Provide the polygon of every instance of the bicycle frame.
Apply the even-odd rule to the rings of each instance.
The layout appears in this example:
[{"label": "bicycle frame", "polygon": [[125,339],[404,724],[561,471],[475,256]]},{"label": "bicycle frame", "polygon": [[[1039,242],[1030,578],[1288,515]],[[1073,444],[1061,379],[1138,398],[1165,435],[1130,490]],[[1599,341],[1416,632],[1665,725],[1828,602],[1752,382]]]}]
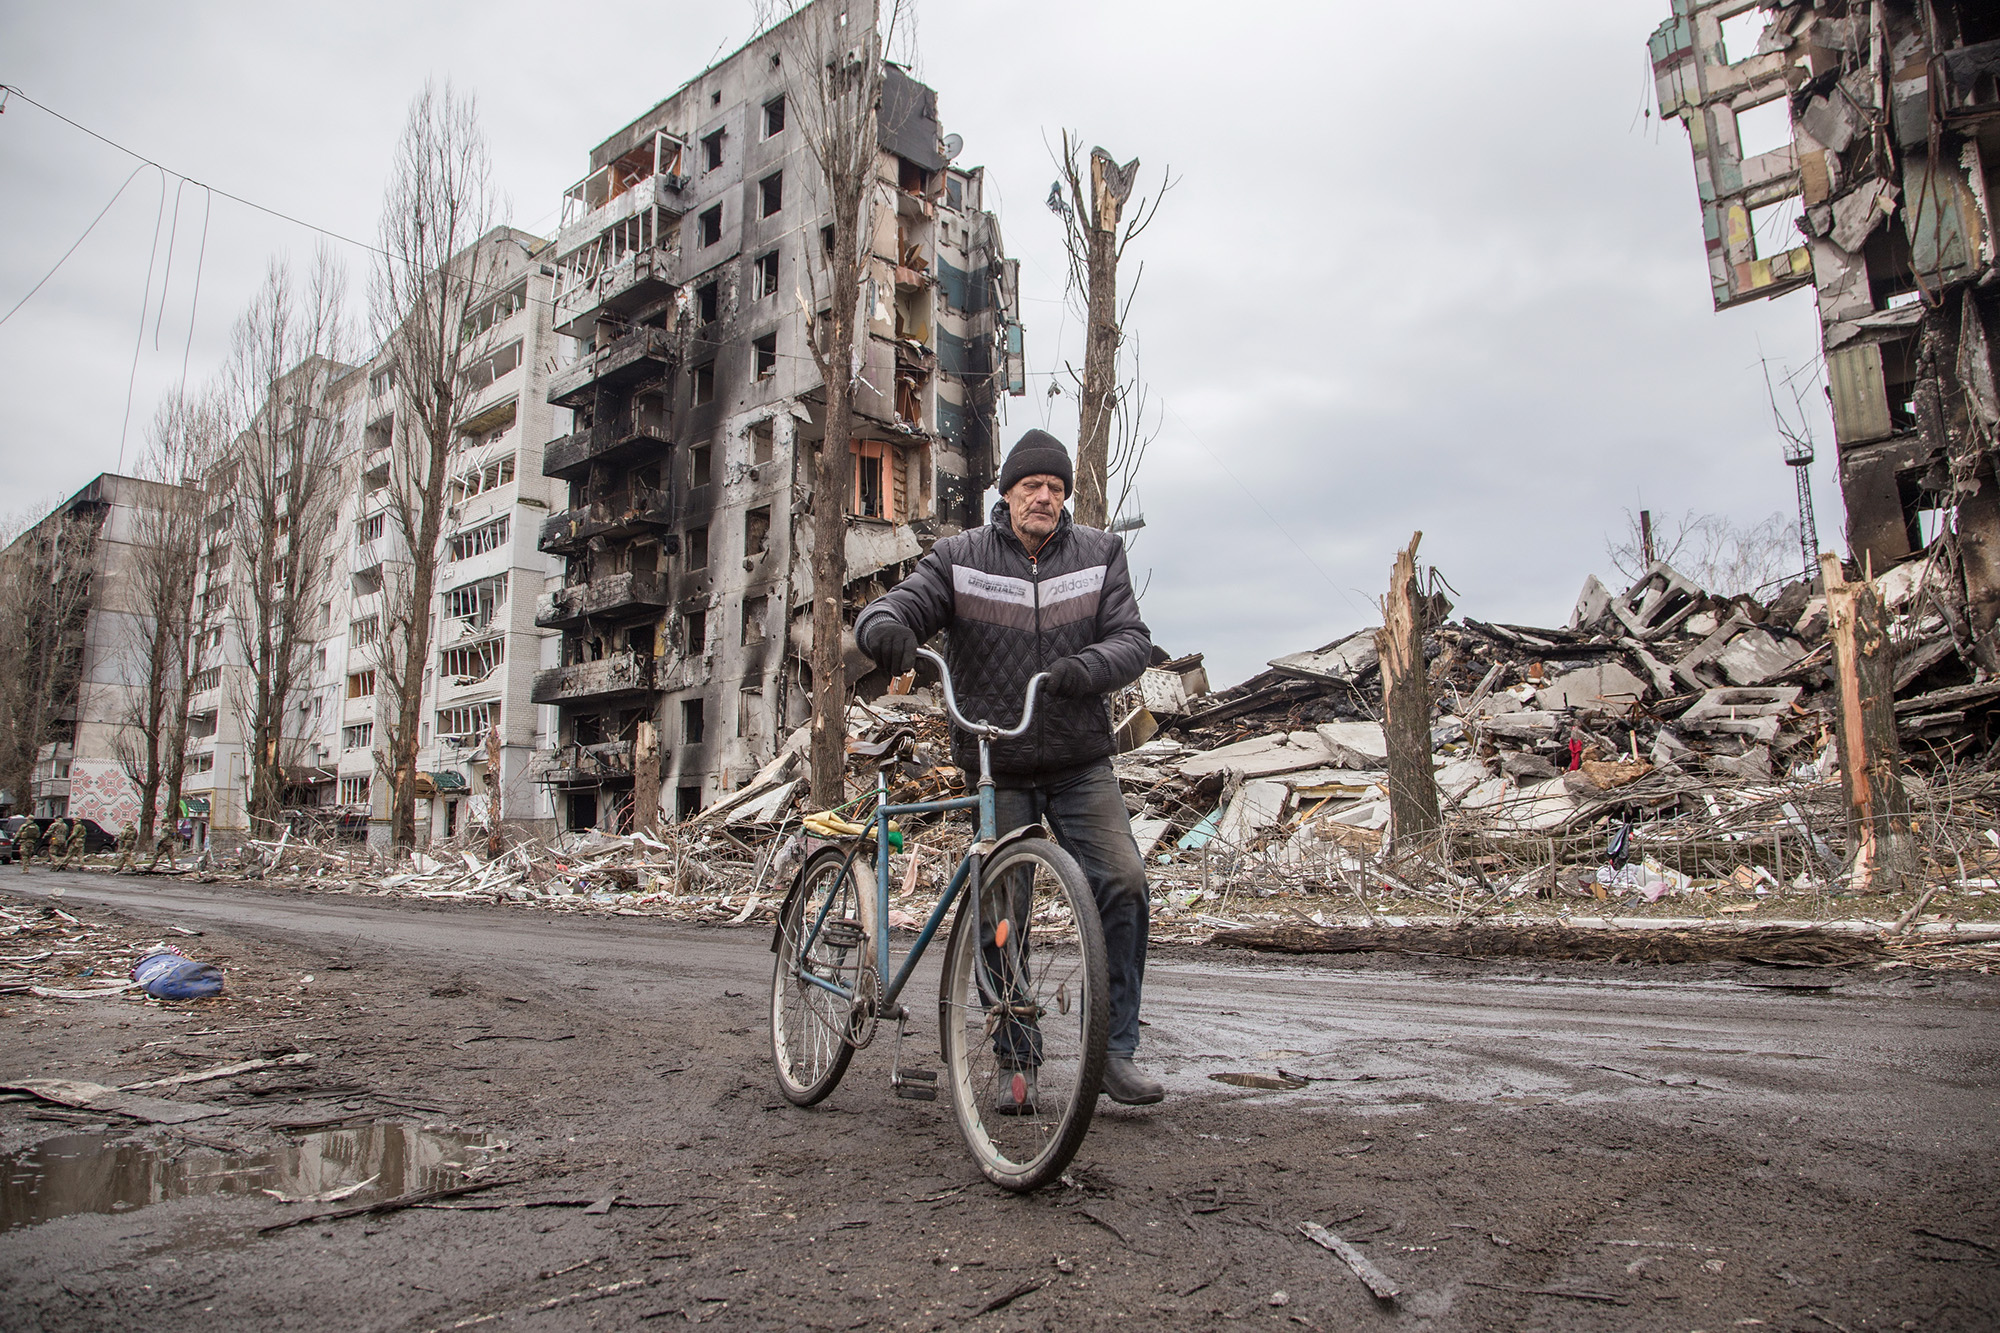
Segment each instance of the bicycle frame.
[{"label": "bicycle frame", "polygon": [[[990,742],[995,739],[1011,739],[1024,734],[1032,722],[1040,686],[1049,676],[1040,672],[1029,681],[1021,721],[1009,730],[990,722],[970,722],[959,712],[947,665],[939,655],[922,648],[918,653],[938,665],[947,713],[956,725],[978,737],[979,771],[976,795],[939,801],[887,805],[887,770],[894,757],[888,755],[877,773],[877,803],[873,816],[876,852],[874,959],[876,977],[888,977],[891,960],[888,940],[889,862],[888,823],[893,816],[938,813],[964,809],[977,809],[977,837],[905,955],[901,968],[883,990],[884,1011],[900,1017],[897,999],[960,894],[969,885],[977,894],[981,862],[995,847],[998,837],[995,787],[990,768]],[[834,899],[830,894],[794,952],[793,966],[809,955]],[[800,969],[796,974],[803,980],[852,1002],[854,989]],[[841,874],[846,877],[863,844],[857,843],[844,860]]]}]

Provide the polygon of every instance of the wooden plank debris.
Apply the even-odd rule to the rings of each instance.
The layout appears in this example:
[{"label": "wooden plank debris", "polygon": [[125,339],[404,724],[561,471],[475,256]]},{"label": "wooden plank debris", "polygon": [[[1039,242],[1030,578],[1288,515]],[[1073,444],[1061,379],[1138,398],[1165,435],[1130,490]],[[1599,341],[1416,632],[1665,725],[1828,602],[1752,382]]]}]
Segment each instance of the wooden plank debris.
[{"label": "wooden plank debris", "polygon": [[1298,1230],[1308,1238],[1341,1258],[1379,1300],[1394,1301],[1400,1293],[1395,1282],[1384,1274],[1356,1248],[1317,1222],[1308,1221],[1299,1224]]}]

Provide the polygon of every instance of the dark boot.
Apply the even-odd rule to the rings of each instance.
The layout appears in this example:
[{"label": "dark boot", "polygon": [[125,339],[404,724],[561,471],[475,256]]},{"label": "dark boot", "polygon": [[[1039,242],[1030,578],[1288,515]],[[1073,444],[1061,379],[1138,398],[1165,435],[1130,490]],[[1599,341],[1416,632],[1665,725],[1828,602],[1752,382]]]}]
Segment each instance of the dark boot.
[{"label": "dark boot", "polygon": [[1126,1105],[1150,1105],[1160,1102],[1165,1096],[1164,1086],[1158,1081],[1145,1075],[1137,1069],[1134,1059],[1129,1056],[1112,1056],[1107,1059],[1101,1090],[1115,1102]]}]

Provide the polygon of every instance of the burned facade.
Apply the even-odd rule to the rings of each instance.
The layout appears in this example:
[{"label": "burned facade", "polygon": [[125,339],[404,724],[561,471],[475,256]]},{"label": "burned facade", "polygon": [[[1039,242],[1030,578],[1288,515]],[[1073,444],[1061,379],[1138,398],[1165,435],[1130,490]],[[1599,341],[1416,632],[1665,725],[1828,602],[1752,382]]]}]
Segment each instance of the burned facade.
[{"label": "burned facade", "polygon": [[561,633],[559,662],[536,677],[534,701],[558,708],[557,736],[540,769],[564,826],[622,828],[692,813],[750,777],[809,715],[811,505],[834,502],[846,508],[850,612],[872,593],[871,579],[893,579],[937,537],[983,521],[982,497],[996,470],[997,394],[1020,386],[1014,268],[1004,257],[996,218],[982,207],[983,170],[952,166],[930,90],[889,66],[882,100],[877,168],[864,223],[874,240],[863,289],[851,485],[838,497],[812,495],[812,447],[825,431],[824,393],[806,341],[810,310],[829,293],[826,208],[793,105],[780,28],[728,57],[592,150],[588,175],[568,192],[552,259],[556,331],[578,340],[578,359],[550,377],[548,401],[574,413],[574,432],[547,445],[542,468],[568,485],[567,506],[544,522],[539,542],[564,568],[537,609],[536,624]]},{"label": "burned facade", "polygon": [[1811,285],[1817,296],[1849,545],[1854,557],[1880,571],[1941,541],[1964,601],[1965,630],[1986,670],[2000,669],[1992,628],[2000,605],[2000,493],[1993,464],[2000,426],[1992,349],[2000,319],[1994,204],[2000,185],[2000,8],[1967,0],[1673,0],[1674,14],[1653,33],[1650,50],[1662,116],[1679,116],[1690,134],[1717,310]]}]

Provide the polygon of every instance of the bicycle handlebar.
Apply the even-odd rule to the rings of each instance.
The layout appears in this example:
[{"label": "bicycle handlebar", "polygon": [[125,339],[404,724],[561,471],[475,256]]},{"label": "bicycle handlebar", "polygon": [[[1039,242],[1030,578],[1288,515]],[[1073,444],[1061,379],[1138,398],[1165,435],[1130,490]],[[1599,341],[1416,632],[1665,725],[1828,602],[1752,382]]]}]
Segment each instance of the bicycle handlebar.
[{"label": "bicycle handlebar", "polygon": [[942,656],[928,649],[918,648],[918,655],[933,662],[939,672],[946,711],[953,722],[972,734],[992,739],[1014,739],[1024,734],[1032,722],[1040,685],[1051,677],[1049,672],[1037,673],[1028,684],[1020,723],[1009,731],[992,722],[974,722],[964,717],[958,707],[948,667]]}]

